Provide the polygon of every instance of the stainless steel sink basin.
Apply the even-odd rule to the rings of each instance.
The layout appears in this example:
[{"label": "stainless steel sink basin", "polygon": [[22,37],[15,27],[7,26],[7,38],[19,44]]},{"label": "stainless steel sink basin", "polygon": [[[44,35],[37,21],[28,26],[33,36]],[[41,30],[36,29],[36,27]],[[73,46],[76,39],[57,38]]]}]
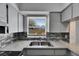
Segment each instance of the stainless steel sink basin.
[{"label": "stainless steel sink basin", "polygon": [[39,45],[39,42],[32,42],[31,41],[30,46]]},{"label": "stainless steel sink basin", "polygon": [[32,42],[31,41],[30,46],[54,46],[50,44],[50,42]]},{"label": "stainless steel sink basin", "polygon": [[41,45],[44,45],[51,46],[50,42],[41,42]]}]

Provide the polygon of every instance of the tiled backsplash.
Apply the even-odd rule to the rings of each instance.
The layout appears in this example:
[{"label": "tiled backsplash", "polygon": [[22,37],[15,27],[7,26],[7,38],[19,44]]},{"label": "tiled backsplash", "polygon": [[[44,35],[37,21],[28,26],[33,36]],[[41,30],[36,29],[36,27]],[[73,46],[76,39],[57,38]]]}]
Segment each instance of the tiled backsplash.
[{"label": "tiled backsplash", "polygon": [[12,33],[10,34],[0,34],[0,48],[4,47],[13,40],[15,39],[12,39],[13,35]]},{"label": "tiled backsplash", "polygon": [[52,33],[53,32],[48,32],[47,35],[48,38],[52,40],[55,39],[61,39],[65,41],[69,42],[69,33],[65,32],[61,32],[57,33],[56,32]]},{"label": "tiled backsplash", "polygon": [[14,36],[12,35],[14,34],[0,34],[0,40],[4,39],[8,39]]},{"label": "tiled backsplash", "polygon": [[[69,33],[66,32],[59,32],[58,34],[57,32],[52,33],[52,32],[48,32],[46,36],[47,37],[47,39],[54,40],[55,39],[55,40],[59,40],[62,39],[63,40],[69,42]],[[27,38],[27,32],[16,32],[16,33],[13,33],[13,36],[15,38],[15,40],[23,40],[24,39],[24,40],[37,40],[37,39],[39,40],[40,38]],[[45,39],[46,39],[46,38]]]},{"label": "tiled backsplash", "polygon": [[13,33],[13,38],[14,36],[15,40],[21,40],[25,39],[23,40],[27,39],[27,32],[15,32],[17,33]]}]

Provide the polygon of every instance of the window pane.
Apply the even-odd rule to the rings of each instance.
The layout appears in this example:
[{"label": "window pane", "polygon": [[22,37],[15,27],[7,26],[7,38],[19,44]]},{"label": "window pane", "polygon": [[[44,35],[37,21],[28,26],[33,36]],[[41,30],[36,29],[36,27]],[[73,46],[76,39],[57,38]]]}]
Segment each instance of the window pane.
[{"label": "window pane", "polygon": [[38,36],[41,35],[39,36],[44,35],[45,35],[46,31],[46,17],[31,17],[33,18],[29,18],[29,35],[33,35],[34,37],[34,35]]}]

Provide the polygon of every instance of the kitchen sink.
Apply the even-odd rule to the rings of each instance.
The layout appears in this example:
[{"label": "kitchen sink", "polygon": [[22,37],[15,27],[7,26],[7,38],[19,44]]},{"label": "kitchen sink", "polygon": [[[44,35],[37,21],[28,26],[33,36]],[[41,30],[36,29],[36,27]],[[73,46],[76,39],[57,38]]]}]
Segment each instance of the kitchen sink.
[{"label": "kitchen sink", "polygon": [[39,45],[40,42],[32,42],[31,41],[30,46]]},{"label": "kitchen sink", "polygon": [[49,43],[51,42],[32,42],[31,41],[30,46],[53,46]]},{"label": "kitchen sink", "polygon": [[51,46],[50,42],[41,42],[42,47],[43,46],[48,45],[46,46]]}]

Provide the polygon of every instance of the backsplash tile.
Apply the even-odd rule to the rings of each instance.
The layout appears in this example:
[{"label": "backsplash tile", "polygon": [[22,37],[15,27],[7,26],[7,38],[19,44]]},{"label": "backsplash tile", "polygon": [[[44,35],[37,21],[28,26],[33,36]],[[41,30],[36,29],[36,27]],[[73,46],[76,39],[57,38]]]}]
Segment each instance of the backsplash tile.
[{"label": "backsplash tile", "polygon": [[65,32],[61,32],[55,33],[57,32],[51,33],[53,32],[47,32],[47,36],[46,34],[47,38],[48,38],[52,40],[55,39],[61,39],[65,41],[69,42],[69,33]]}]

